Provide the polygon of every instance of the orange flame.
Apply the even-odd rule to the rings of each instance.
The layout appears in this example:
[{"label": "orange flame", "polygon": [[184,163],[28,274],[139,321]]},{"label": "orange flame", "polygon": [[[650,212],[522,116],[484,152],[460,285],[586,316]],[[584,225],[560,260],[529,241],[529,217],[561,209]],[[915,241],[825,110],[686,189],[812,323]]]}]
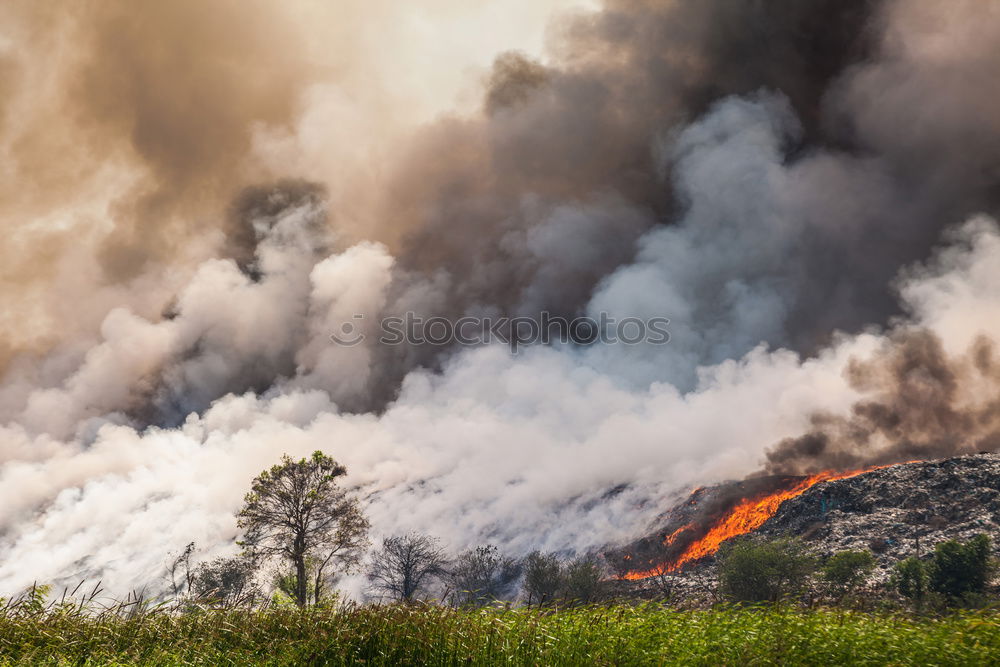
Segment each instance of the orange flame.
[{"label": "orange flame", "polygon": [[663,543],[666,546],[673,544],[673,543],[681,533],[687,531],[695,526],[692,524],[687,524],[682,526],[668,535],[665,536]]},{"label": "orange flame", "polygon": [[[886,465],[845,472],[825,471],[802,479],[790,488],[744,499],[713,525],[704,536],[694,541],[674,560],[647,571],[630,571],[621,578],[628,580],[639,580],[678,570],[684,565],[716,553],[724,542],[735,537],[747,534],[759,528],[774,515],[785,501],[800,496],[815,485],[823,482],[850,478],[875,470],[891,467]],[[694,526],[688,524],[668,535],[664,541],[665,545],[672,544],[680,533]]]}]

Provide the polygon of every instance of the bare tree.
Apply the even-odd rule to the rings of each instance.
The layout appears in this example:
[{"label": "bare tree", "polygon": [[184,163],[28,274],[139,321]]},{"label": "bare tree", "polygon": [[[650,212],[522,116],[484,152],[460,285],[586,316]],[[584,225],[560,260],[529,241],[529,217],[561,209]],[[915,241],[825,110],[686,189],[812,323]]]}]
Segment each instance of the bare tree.
[{"label": "bare tree", "polygon": [[[191,562],[192,557],[196,548],[194,542],[189,542],[179,555],[172,560],[168,566],[168,570],[174,595],[179,596],[186,591],[190,591],[192,583],[193,577]],[[182,577],[181,582],[178,584],[178,577]]]},{"label": "bare tree", "polygon": [[667,602],[671,602],[675,600],[680,590],[680,576],[675,572],[670,570],[667,564],[664,563],[659,565],[651,571],[647,581],[651,584],[659,599]]},{"label": "bare tree", "polygon": [[[276,557],[286,560],[294,569],[295,584],[294,599],[299,606],[306,606],[311,582],[313,602],[320,602],[325,579],[333,569],[348,570],[357,564],[368,544],[367,535],[369,524],[356,500],[337,484],[337,478],[345,474],[347,469],[318,450],[311,457],[295,461],[285,454],[280,463],[256,477],[238,515],[238,526],[244,530],[244,539],[240,542],[251,555],[264,559]],[[307,570],[307,561],[314,563],[311,573]]]},{"label": "bare tree", "polygon": [[495,545],[485,545],[464,552],[457,557],[448,575],[449,581],[453,589],[452,598],[457,605],[482,605],[497,600],[504,599],[509,593],[513,583],[519,578],[521,571],[520,564],[514,559],[504,556]]},{"label": "bare tree", "polygon": [[563,566],[556,554],[546,554],[535,550],[524,559],[524,582],[523,587],[527,600],[527,604],[546,605],[557,599],[563,586]]},{"label": "bare tree", "polygon": [[406,535],[385,538],[380,549],[373,554],[368,574],[368,579],[373,590],[389,598],[400,601],[410,601],[423,592],[432,578],[443,573],[447,560],[445,553],[438,539],[424,534],[411,533]]}]

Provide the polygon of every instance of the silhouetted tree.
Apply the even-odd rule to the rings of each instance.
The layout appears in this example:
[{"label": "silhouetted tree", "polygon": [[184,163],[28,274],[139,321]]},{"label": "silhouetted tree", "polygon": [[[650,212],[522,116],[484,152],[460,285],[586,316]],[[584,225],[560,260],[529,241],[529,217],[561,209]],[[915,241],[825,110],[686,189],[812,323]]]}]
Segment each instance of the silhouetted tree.
[{"label": "silhouetted tree", "polygon": [[307,561],[312,560],[312,597],[315,603],[320,601],[326,576],[334,569],[347,570],[357,564],[367,544],[368,522],[355,499],[337,484],[337,478],[345,474],[347,470],[331,458],[318,451],[310,457],[295,461],[285,454],[280,463],[256,477],[238,515],[238,526],[244,530],[243,544],[248,554],[265,559],[275,557],[285,559],[294,569],[295,584],[294,599],[299,606],[305,606],[310,596],[310,585]]},{"label": "silhouetted tree", "polygon": [[493,545],[485,545],[464,552],[456,558],[448,574],[448,578],[452,588],[452,600],[459,605],[482,605],[506,597],[512,584],[519,578],[521,570],[520,565],[516,560],[505,556]]},{"label": "silhouetted tree", "polygon": [[168,570],[174,595],[179,596],[191,589],[193,577],[192,566],[191,560],[196,548],[194,542],[190,542],[185,547],[177,556],[173,558],[168,566]]},{"label": "silhouetted tree", "polygon": [[430,536],[416,533],[411,533],[406,535],[389,537],[383,540],[381,548],[372,555],[368,575],[368,579],[372,589],[380,594],[399,601],[409,601],[420,595],[433,578],[443,573],[447,560],[445,553],[438,539]]},{"label": "silhouetted tree", "polygon": [[559,595],[563,587],[563,574],[562,563],[555,554],[546,554],[535,550],[526,557],[523,564],[524,572],[524,581],[523,588],[526,599],[528,605],[534,604],[543,605],[553,602]]}]

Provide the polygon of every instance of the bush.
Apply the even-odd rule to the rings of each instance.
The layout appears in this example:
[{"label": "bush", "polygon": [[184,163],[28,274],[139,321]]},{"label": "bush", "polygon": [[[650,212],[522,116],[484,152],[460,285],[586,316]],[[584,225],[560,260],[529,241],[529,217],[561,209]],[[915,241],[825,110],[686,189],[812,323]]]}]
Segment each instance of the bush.
[{"label": "bush", "polygon": [[896,564],[890,584],[904,597],[913,601],[918,607],[926,596],[928,589],[928,575],[923,563],[915,557],[910,557]]},{"label": "bush", "polygon": [[868,551],[848,551],[837,552],[827,560],[822,569],[823,578],[834,592],[838,594],[845,594],[850,592],[863,582],[875,567],[876,562],[874,556]]},{"label": "bush", "polygon": [[928,572],[930,588],[954,600],[984,593],[992,573],[991,544],[988,536],[982,534],[975,537],[965,544],[952,540],[940,543],[936,547]]},{"label": "bush", "polygon": [[203,563],[196,569],[191,578],[190,592],[194,599],[211,604],[231,604],[241,601],[251,601],[262,596],[261,592],[254,582],[254,563],[243,557],[219,557],[208,563]]},{"label": "bush", "polygon": [[606,592],[605,573],[600,561],[591,556],[583,556],[568,562],[562,562],[555,554],[545,554],[536,551],[530,554],[523,562],[524,574],[523,590],[527,604],[545,605],[552,603],[566,603],[585,604],[595,602],[603,598]]},{"label": "bush", "polygon": [[723,595],[734,601],[753,602],[776,601],[799,593],[815,569],[815,559],[798,540],[784,539],[761,543],[748,538],[727,542],[719,552],[719,568],[720,588]]},{"label": "bush", "polygon": [[604,573],[599,563],[593,558],[583,556],[572,561],[565,566],[562,595],[564,599],[570,602],[586,604],[600,600],[604,595]]}]

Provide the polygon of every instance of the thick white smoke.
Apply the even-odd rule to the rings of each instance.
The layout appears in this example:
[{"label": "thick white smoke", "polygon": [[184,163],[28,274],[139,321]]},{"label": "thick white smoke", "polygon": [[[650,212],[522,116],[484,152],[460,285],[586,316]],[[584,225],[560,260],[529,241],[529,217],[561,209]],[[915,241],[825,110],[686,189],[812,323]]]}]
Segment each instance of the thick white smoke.
[{"label": "thick white smoke", "polygon": [[[675,342],[663,347],[532,348],[516,356],[499,345],[455,353],[440,374],[417,370],[405,378],[399,397],[381,414],[344,414],[336,403],[361,389],[378,350],[371,340],[354,348],[334,345],[327,336],[355,312],[374,320],[384,309],[394,263],[384,247],[363,243],[326,257],[318,253],[310,205],[289,209],[262,232],[257,251],[260,278],[252,281],[230,260],[208,260],[178,296],[172,318],[153,323],[123,309],[111,312],[102,326],[103,341],[57,383],[19,395],[8,387],[0,472],[3,542],[0,588],[10,591],[36,580],[57,582],[99,576],[114,589],[147,584],[161,576],[166,552],[194,540],[211,550],[230,549],[236,530],[233,515],[251,478],[285,453],[299,457],[319,448],[345,463],[379,535],[418,529],[439,535],[456,549],[489,540],[517,553],[539,548],[583,551],[632,536],[663,508],[659,502],[688,485],[741,476],[760,468],[766,448],[805,429],[812,412],[844,413],[859,396],[843,376],[849,358],[870,356],[887,343],[884,333],[843,336],[812,359],[760,346],[739,357],[704,366],[705,348],[727,339],[724,331],[699,330],[698,308],[715,308],[711,321],[724,323],[749,340],[765,340],[787,285],[766,279],[748,285],[726,275],[740,233],[768,239],[748,261],[768,269],[794,239],[793,226],[783,224],[779,201],[788,184],[777,147],[794,120],[778,97],[728,101],[677,139],[690,212],[679,226],[649,233],[636,262],[608,279],[591,304],[592,311],[612,306],[626,314],[682,313]],[[978,333],[1000,338],[1000,231],[990,219],[978,218],[959,228],[933,263],[906,271],[898,288],[912,317],[895,328],[925,327],[941,337],[950,353],[962,354]],[[260,394],[226,395],[176,428],[139,428],[128,412],[137,392],[159,372],[176,395],[220,385],[250,364],[268,364],[292,350],[295,372]],[[697,385],[688,392],[652,377],[646,368],[653,363],[669,378],[672,364],[697,369]],[[722,295],[721,301],[700,307],[706,295]],[[725,195],[709,196],[714,181]],[[686,294],[666,289],[683,284]],[[738,201],[757,202],[741,210]]]}]

